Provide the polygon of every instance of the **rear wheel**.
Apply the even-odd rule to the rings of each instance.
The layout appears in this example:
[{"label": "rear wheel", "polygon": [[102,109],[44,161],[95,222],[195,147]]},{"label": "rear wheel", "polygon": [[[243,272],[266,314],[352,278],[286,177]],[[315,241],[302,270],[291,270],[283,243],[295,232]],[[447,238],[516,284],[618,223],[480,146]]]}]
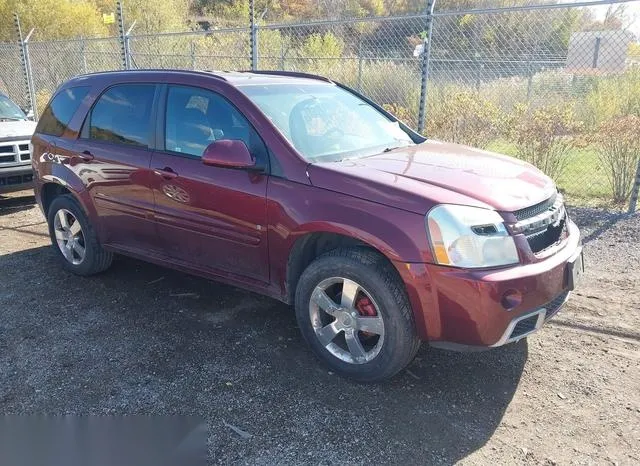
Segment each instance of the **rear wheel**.
[{"label": "rear wheel", "polygon": [[70,193],[54,198],[48,212],[48,220],[50,237],[55,251],[65,269],[79,275],[91,275],[104,271],[111,265],[113,254],[104,250],[100,245],[94,230],[78,201]]},{"label": "rear wheel", "polygon": [[421,344],[416,334],[409,304],[401,280],[383,257],[372,251],[362,248],[333,250],[314,261],[302,274],[296,292],[296,315],[302,333],[316,355],[339,374],[359,381],[374,382],[393,376],[411,362]]}]

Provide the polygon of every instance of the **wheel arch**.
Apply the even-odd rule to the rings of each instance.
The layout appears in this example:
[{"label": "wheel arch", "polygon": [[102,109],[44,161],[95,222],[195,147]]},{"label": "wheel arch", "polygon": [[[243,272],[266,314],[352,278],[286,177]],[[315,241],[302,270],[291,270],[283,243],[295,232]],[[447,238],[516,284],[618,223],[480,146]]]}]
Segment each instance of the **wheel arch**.
[{"label": "wheel arch", "polygon": [[51,181],[43,184],[41,188],[41,200],[43,212],[46,218],[48,215],[49,209],[52,203],[55,198],[65,194],[69,194],[74,195],[72,191],[65,186],[59,183]]},{"label": "wheel arch", "polygon": [[[83,186],[79,187],[73,184],[67,183],[59,177],[49,175],[43,177],[39,189],[39,199],[45,218],[48,218],[49,209],[54,199],[59,196],[67,194],[73,196],[80,204],[88,218],[93,222],[98,218],[91,198],[87,190]],[[99,237],[101,236],[101,230],[96,223],[96,231]]]},{"label": "wheel arch", "polygon": [[398,273],[391,259],[397,254],[388,246],[377,240],[373,241],[363,235],[355,235],[333,229],[324,229],[303,232],[298,234],[289,251],[286,267],[285,286],[285,297],[287,303],[294,303],[296,288],[301,275],[311,262],[327,252],[340,248],[363,248],[368,249],[378,254],[385,259],[391,269]]}]

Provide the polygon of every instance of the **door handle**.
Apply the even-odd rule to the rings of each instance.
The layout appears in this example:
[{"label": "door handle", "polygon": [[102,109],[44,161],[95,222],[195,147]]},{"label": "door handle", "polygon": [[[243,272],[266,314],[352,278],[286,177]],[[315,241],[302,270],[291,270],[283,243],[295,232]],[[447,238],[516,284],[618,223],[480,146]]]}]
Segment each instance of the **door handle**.
[{"label": "door handle", "polygon": [[90,161],[94,159],[94,157],[91,153],[90,151],[86,150],[82,152],[79,157],[84,161]]},{"label": "door handle", "polygon": [[158,176],[160,176],[167,180],[177,178],[178,174],[168,167],[166,167],[162,169],[154,169],[153,172]]}]

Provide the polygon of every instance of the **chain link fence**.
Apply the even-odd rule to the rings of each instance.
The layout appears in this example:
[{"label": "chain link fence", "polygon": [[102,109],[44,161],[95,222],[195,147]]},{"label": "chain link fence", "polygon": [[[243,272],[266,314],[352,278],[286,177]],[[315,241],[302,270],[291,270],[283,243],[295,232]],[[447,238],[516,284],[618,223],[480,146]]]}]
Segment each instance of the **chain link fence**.
[{"label": "chain link fence", "polygon": [[21,59],[20,50],[20,45],[11,43],[0,43],[0,62],[2,65],[0,68],[0,92],[7,94],[19,105],[25,109],[28,105],[28,90],[25,85],[24,70]]},{"label": "chain link fence", "polygon": [[120,47],[118,38],[92,38],[63,41],[33,42],[29,44],[29,53],[31,60],[32,77],[35,91],[35,101],[40,114],[56,88],[62,83],[76,75],[109,70],[120,69],[122,63]]},{"label": "chain link fence", "polygon": [[246,70],[251,68],[250,45],[249,41],[250,33],[250,28],[228,28],[223,30],[159,34],[132,36],[129,41],[129,52],[133,68],[154,68],[167,69],[171,68],[211,70]]},{"label": "chain link fence", "polygon": [[[622,4],[639,7],[640,1],[597,0],[598,8],[586,2],[458,11],[428,11],[434,0],[425,1],[425,12],[411,15],[370,18],[321,20],[302,23],[247,22],[247,27],[153,34],[124,34],[120,37],[29,43],[35,104],[42,109],[58,85],[74,75],[111,69],[134,68],[172,68],[218,70],[286,70],[320,74],[353,87],[384,106],[409,125],[432,137],[513,155],[536,165],[552,176],[574,204],[621,206],[630,198],[640,154],[640,18],[627,17],[623,22],[602,18],[602,4]],[[0,44],[0,58],[4,66],[0,74],[0,86],[21,105],[28,101],[20,57],[20,44]]]}]

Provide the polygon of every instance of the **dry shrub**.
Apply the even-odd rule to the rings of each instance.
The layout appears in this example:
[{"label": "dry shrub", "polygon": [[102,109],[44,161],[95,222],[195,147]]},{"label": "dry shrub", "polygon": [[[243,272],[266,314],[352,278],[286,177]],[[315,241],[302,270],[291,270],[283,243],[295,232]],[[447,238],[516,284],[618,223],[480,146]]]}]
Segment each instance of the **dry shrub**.
[{"label": "dry shrub", "polygon": [[401,105],[395,104],[383,104],[383,108],[395,116],[399,120],[405,123],[412,121],[414,117],[413,113],[407,108]]},{"label": "dry shrub", "polygon": [[427,133],[431,136],[450,142],[482,148],[486,148],[489,143],[501,135],[504,127],[504,114],[495,104],[484,98],[473,90],[458,86],[448,86],[430,95],[429,100],[429,107],[427,113]]},{"label": "dry shrub", "polygon": [[52,96],[51,92],[46,89],[41,89],[36,92],[36,107],[38,111],[38,115],[42,115],[48,103]]},{"label": "dry shrub", "polygon": [[592,139],[599,149],[598,156],[600,161],[606,169],[614,201],[621,203],[627,201],[631,193],[637,167],[640,160],[640,117],[633,115],[627,115],[610,119],[600,125],[596,134]]},{"label": "dry shrub", "polygon": [[516,107],[510,123],[512,141],[516,144],[517,154],[520,158],[532,164],[554,179],[558,179],[563,173],[566,168],[569,156],[572,150],[579,145],[582,123],[576,120],[573,111],[569,105],[554,105],[532,109],[521,105]]}]

